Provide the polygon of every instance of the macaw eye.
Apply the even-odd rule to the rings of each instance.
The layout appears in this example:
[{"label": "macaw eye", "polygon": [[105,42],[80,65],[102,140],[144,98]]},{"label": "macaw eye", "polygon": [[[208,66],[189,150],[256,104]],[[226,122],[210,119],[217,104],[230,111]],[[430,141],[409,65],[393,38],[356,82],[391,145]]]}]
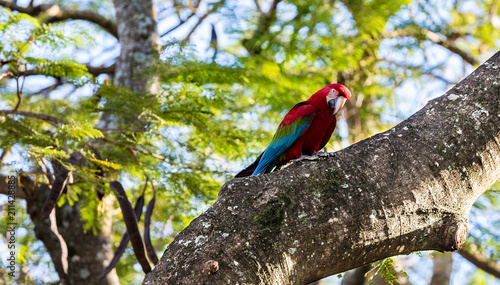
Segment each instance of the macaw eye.
[{"label": "macaw eye", "polygon": [[331,89],[327,95],[326,98],[326,103],[328,104],[329,101],[334,99],[338,98],[340,94],[339,91],[335,90],[336,89]]}]

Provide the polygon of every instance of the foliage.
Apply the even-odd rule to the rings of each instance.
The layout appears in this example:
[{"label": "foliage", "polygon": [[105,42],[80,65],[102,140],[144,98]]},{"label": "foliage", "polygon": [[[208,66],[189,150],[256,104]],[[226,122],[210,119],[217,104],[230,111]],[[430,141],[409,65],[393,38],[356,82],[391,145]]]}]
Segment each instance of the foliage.
[{"label": "foliage", "polygon": [[[397,283],[399,277],[396,274],[396,270],[398,270],[397,266],[394,266],[392,258],[387,258],[372,264],[372,268],[365,276],[371,275],[369,280],[369,284],[374,284],[379,277],[383,277],[386,284],[391,284]],[[408,278],[408,274],[402,269],[397,272],[407,278]]]},{"label": "foliage", "polygon": [[77,26],[70,32],[65,31],[63,24],[50,24],[42,23],[37,19],[27,14],[21,13],[14,14],[10,9],[2,8],[0,12],[0,60],[6,62],[12,73],[16,76],[24,75],[25,70],[29,67],[37,74],[64,78],[79,85],[89,81],[90,75],[87,70],[86,66],[73,59],[64,58],[60,59],[55,59],[56,53],[71,46],[82,47],[92,44],[92,38],[84,32],[83,28]]}]

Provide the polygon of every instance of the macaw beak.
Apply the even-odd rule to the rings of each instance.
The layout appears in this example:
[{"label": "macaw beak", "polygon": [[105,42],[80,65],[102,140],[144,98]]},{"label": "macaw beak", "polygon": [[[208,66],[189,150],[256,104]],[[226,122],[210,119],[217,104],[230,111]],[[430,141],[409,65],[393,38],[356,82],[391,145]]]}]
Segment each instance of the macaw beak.
[{"label": "macaw beak", "polygon": [[336,115],[340,110],[348,99],[343,96],[340,96],[336,98],[329,101],[328,102],[328,106],[332,109],[334,110],[332,115]]}]

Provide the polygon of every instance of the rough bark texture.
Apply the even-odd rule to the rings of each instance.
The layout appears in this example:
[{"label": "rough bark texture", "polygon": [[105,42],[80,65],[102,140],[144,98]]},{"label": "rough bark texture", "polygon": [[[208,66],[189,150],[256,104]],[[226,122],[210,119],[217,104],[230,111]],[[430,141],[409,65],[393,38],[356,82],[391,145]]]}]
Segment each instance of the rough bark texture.
[{"label": "rough bark texture", "polygon": [[[128,87],[134,92],[140,93],[147,91],[155,94],[158,90],[158,84],[156,79],[147,76],[146,71],[154,56],[153,52],[157,47],[159,38],[156,29],[156,18],[154,13],[152,0],[131,1],[129,0],[113,0],[116,10],[116,17],[121,48],[120,56],[117,59],[113,81],[114,85]],[[105,127],[118,121],[109,113],[103,113],[98,126]],[[139,114],[129,114],[129,118],[117,120],[126,124],[133,123]],[[142,126],[146,123],[136,122],[136,127]]]},{"label": "rough bark texture", "polygon": [[114,0],[114,4],[116,9],[116,16],[118,27],[118,34],[121,46],[121,53],[117,61],[114,82],[115,85],[130,87],[135,92],[144,92],[149,78],[144,74],[144,70],[151,61],[152,57],[152,52],[158,41],[158,36],[156,32],[156,20],[154,14],[152,0],[131,1],[129,0]]},{"label": "rough bark texture", "polygon": [[[467,234],[467,215],[474,201],[500,177],[500,54],[499,52],[467,78],[444,95],[431,101],[421,110],[405,121],[389,130],[360,142],[336,153],[333,158],[295,163],[280,171],[262,176],[233,179],[221,188],[217,201],[174,239],[153,271],[146,276],[143,284],[305,284],[390,256],[421,250],[453,251],[461,247]],[[218,262],[218,271],[207,274],[206,265],[210,260]]]}]

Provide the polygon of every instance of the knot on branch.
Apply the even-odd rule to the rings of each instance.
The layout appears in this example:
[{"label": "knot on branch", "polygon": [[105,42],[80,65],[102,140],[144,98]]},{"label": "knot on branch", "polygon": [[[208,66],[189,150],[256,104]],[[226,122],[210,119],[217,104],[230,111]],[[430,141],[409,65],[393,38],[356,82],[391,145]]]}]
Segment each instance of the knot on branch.
[{"label": "knot on branch", "polygon": [[207,275],[211,275],[217,272],[219,268],[219,266],[218,262],[213,260],[208,260],[210,261],[205,262],[202,272]]},{"label": "knot on branch", "polygon": [[452,222],[448,224],[448,227],[446,231],[445,240],[445,251],[454,251],[462,248],[463,244],[465,243],[468,231],[467,223],[463,220],[452,220]]}]

